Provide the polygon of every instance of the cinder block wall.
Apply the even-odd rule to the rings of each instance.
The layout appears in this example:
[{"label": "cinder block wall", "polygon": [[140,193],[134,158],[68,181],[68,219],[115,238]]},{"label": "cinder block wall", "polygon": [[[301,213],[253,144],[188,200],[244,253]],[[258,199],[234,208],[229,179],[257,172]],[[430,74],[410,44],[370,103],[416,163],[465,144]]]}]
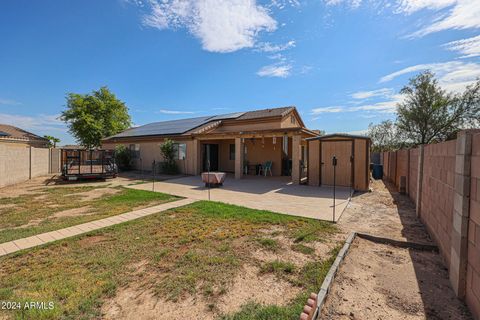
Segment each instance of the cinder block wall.
[{"label": "cinder block wall", "polygon": [[29,179],[30,175],[30,151],[28,146],[21,144],[12,144],[0,143],[0,188],[9,185],[21,182]]},{"label": "cinder block wall", "polygon": [[455,160],[456,140],[424,146],[424,160],[421,211],[421,218],[440,247],[442,253],[448,265],[450,264],[450,255],[454,190]]},{"label": "cinder block wall", "polygon": [[50,149],[44,148],[32,148],[31,151],[31,178],[47,174],[49,173],[49,167],[50,159],[49,152],[50,154]]},{"label": "cinder block wall", "polygon": [[[407,149],[403,149],[405,150],[400,150],[395,154],[397,154],[396,159],[397,163],[397,167],[395,171],[396,176],[395,179],[396,183],[396,187],[399,188],[400,184],[400,177],[403,176],[408,177],[408,156],[409,150]],[[408,184],[406,187],[408,188]]]},{"label": "cinder block wall", "polygon": [[[407,176],[408,195],[412,201],[416,203],[419,217],[426,226],[432,238],[436,241],[445,260],[445,265],[449,269],[450,279],[453,288],[459,298],[464,298],[475,319],[480,320],[480,130],[468,130],[459,133],[458,139],[436,144],[427,145],[423,147],[423,166],[419,172],[422,155],[421,148],[383,153],[384,178],[394,183],[398,187],[399,177],[403,175]],[[421,177],[423,182],[419,193],[417,193],[417,182]],[[417,195],[421,200],[417,202]]]},{"label": "cinder block wall", "polygon": [[480,133],[475,133],[472,138],[471,172],[470,195],[470,213],[468,229],[467,264],[466,297],[465,295],[466,303],[479,320],[480,316]]},{"label": "cinder block wall", "polygon": [[410,198],[415,204],[416,202],[417,192],[418,170],[418,161],[419,149],[416,148],[408,150],[409,154],[409,167],[408,165],[409,170],[407,178],[408,187],[407,191]]},{"label": "cinder block wall", "polygon": [[35,177],[60,172],[60,168],[59,153],[57,149],[39,148],[35,148],[24,144],[8,143],[0,143],[0,188],[25,181]]}]

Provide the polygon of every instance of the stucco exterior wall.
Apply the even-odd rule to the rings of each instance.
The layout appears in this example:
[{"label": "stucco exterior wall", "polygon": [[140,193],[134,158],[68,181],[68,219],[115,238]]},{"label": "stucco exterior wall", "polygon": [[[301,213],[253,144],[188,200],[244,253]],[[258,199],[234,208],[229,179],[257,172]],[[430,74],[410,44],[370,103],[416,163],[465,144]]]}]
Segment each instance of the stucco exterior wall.
[{"label": "stucco exterior wall", "polygon": [[[140,147],[140,158],[134,159],[133,164],[134,169],[138,170],[151,171],[152,169],[153,161],[160,162],[164,160],[160,152],[160,146],[165,140],[160,138],[158,140],[152,141],[136,141],[134,140],[122,143],[106,143],[102,144],[102,149],[115,149],[116,146],[123,145],[128,148],[132,144],[138,144]],[[176,161],[178,168],[181,173],[191,174],[195,174],[195,167],[194,163],[196,159],[194,157],[194,141],[191,139],[171,139],[177,143],[186,143],[186,160],[181,159]]]},{"label": "stucco exterior wall", "polygon": [[[245,159],[250,164],[260,164],[270,160],[273,164],[272,165],[272,174],[276,176],[281,176],[282,154],[282,138],[277,136],[275,145],[272,138],[264,138],[262,141],[262,138],[250,139],[245,139],[246,152]],[[289,150],[291,153],[291,142],[289,146]]]}]

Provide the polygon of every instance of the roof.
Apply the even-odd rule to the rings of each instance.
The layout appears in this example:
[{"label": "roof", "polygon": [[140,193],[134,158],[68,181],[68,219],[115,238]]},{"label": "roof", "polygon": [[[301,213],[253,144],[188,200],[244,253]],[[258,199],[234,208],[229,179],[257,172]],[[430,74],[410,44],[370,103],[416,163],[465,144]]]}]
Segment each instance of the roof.
[{"label": "roof", "polygon": [[252,111],[246,112],[241,116],[237,119],[239,120],[256,119],[270,117],[284,116],[294,109],[296,108],[294,107],[281,107],[279,108],[275,108],[259,110]]},{"label": "roof", "polygon": [[66,145],[59,147],[60,149],[69,150],[80,150],[87,149],[83,146],[79,145]]},{"label": "roof", "polygon": [[370,137],[366,136],[358,135],[354,135],[342,133],[332,133],[334,134],[329,134],[321,136],[314,137],[306,139],[307,140],[323,140],[333,138],[337,138],[337,137],[341,138],[354,139],[361,139],[370,140]]},{"label": "roof", "polygon": [[128,129],[120,133],[107,138],[106,140],[113,138],[123,138],[145,136],[158,136],[181,135],[200,127],[223,120],[246,120],[273,117],[280,117],[289,113],[290,111],[295,110],[295,107],[283,107],[279,108],[275,108],[259,110],[244,112],[240,112],[225,114],[201,117],[190,118],[175,120],[156,122]]},{"label": "roof", "polygon": [[4,124],[0,124],[0,138],[12,139],[27,140],[29,141],[34,140],[39,140],[47,142],[49,140],[32,133],[14,126]]}]

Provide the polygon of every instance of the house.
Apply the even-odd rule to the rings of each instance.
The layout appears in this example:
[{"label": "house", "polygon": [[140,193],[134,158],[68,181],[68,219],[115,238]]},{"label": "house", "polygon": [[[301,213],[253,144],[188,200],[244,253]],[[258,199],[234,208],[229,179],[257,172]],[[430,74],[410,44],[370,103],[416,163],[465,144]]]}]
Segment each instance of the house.
[{"label": "house", "polygon": [[272,176],[291,176],[294,183],[299,183],[304,174],[307,160],[307,145],[306,138],[318,136],[316,133],[306,128],[304,123],[295,107],[285,107],[259,110],[152,123],[132,128],[103,140],[102,148],[113,148],[119,145],[124,145],[132,150],[135,158],[134,165],[136,169],[151,170],[153,161],[161,161],[160,144],[167,138],[173,140],[176,144],[178,167],[182,173],[197,175],[206,170],[209,163],[210,170],[235,173],[235,178],[239,179],[246,174],[255,174],[257,165],[272,161]]},{"label": "house", "polygon": [[49,145],[49,140],[14,126],[4,124],[0,124],[0,143],[13,143],[23,145],[28,145],[33,147],[42,148],[47,148]]}]

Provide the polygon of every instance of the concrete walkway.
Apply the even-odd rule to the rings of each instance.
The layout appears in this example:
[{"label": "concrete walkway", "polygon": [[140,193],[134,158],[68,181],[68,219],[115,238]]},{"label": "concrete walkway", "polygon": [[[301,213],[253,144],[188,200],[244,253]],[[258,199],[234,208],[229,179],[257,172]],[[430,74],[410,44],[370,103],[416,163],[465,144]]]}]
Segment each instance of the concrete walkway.
[{"label": "concrete walkway", "polygon": [[63,239],[71,237],[110,226],[133,220],[166,210],[190,204],[198,200],[193,199],[184,199],[176,201],[170,202],[159,205],[133,211],[122,214],[69,227],[20,239],[15,240],[3,243],[0,244],[0,256],[2,256],[18,251],[30,248]]}]

